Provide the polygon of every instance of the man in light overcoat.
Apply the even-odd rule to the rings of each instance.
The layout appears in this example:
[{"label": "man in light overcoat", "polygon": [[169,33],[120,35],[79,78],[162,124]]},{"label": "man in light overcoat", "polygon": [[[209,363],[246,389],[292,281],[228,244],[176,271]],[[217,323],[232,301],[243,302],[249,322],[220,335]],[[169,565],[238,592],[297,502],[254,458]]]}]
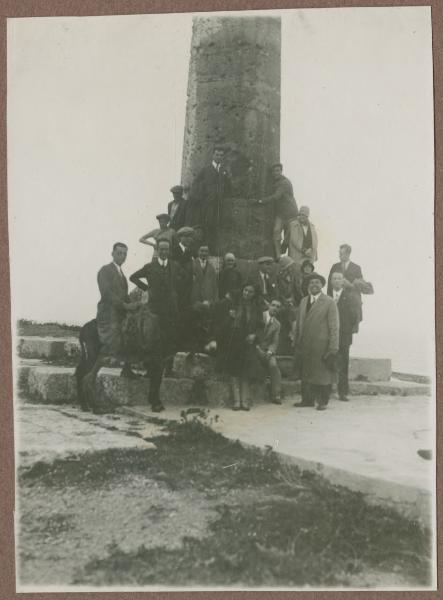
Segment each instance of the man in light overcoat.
[{"label": "man in light overcoat", "polygon": [[325,279],[320,275],[314,272],[309,276],[308,293],[301,301],[295,336],[295,349],[300,358],[301,364],[302,394],[302,402],[296,406],[316,406],[317,410],[324,410],[328,404],[332,386],[336,379],[336,359],[339,347],[339,316],[337,306],[334,300],[323,293],[322,289],[326,283]]}]

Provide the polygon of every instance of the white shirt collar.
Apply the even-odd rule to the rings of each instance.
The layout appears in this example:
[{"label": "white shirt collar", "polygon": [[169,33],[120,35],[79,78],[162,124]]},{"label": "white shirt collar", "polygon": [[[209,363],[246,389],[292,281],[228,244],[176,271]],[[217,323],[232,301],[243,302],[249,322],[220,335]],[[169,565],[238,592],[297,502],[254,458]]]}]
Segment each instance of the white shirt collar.
[{"label": "white shirt collar", "polygon": [[186,252],[187,248],[181,243],[183,242],[179,242],[179,245],[183,252]]},{"label": "white shirt collar", "polygon": [[270,314],[268,310],[263,313],[264,314],[265,324],[269,324],[272,320],[272,316]]},{"label": "white shirt collar", "polygon": [[200,258],[197,259],[199,260],[202,267],[205,267],[206,266],[208,261],[207,260],[207,259],[204,260]]},{"label": "white shirt collar", "polygon": [[317,295],[310,294],[310,302],[313,303],[318,299],[321,293],[320,291]]},{"label": "white shirt collar", "polygon": [[350,260],[348,260],[344,262],[344,261],[341,262],[342,268],[344,265],[344,270],[347,270],[348,266],[349,268]]},{"label": "white shirt collar", "polygon": [[159,264],[163,267],[166,267],[168,264],[168,259],[165,259],[163,260],[159,258],[158,259]]},{"label": "white shirt collar", "polygon": [[214,161],[212,161],[212,165],[217,172],[218,172],[220,168],[220,164],[218,164]]},{"label": "white shirt collar", "polygon": [[333,290],[333,295],[334,299],[336,298],[340,298],[341,295],[343,291],[343,288],[339,290]]},{"label": "white shirt collar", "polygon": [[123,276],[123,273],[121,268],[118,264],[113,261],[113,263],[115,266],[120,275]]}]

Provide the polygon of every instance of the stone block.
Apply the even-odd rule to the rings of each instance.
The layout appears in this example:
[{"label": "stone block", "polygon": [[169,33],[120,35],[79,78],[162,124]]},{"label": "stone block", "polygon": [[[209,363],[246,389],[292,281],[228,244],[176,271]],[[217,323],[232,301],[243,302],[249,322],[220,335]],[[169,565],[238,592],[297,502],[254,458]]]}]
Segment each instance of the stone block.
[{"label": "stone block", "polygon": [[357,381],[379,382],[386,382],[390,380],[392,372],[391,363],[390,359],[369,358],[351,357],[349,367],[349,379]]},{"label": "stone block", "polygon": [[75,402],[77,395],[76,384],[74,376],[74,370],[69,368],[46,366],[29,369],[28,375],[27,388],[29,396],[32,400],[40,403],[57,404],[61,404]]},{"label": "stone block", "polygon": [[215,362],[213,358],[205,354],[198,353],[192,356],[187,353],[180,352],[175,355],[173,365],[173,376],[177,378],[183,378],[202,379],[210,377],[214,377],[215,371]]},{"label": "stone block", "polygon": [[46,338],[34,336],[28,336],[19,338],[17,353],[21,358],[32,359],[59,359],[79,356],[80,352],[80,346],[78,341],[74,338]]}]

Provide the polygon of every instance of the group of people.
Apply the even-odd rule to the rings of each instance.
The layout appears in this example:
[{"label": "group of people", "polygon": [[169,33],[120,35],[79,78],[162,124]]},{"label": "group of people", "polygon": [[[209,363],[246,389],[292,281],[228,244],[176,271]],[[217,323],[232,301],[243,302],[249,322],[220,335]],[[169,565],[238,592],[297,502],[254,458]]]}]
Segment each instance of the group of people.
[{"label": "group of people", "polygon": [[296,406],[314,406],[319,410],[325,410],[337,375],[339,400],[348,401],[349,349],[362,317],[361,293],[372,293],[372,285],[364,281],[360,267],[350,261],[351,247],[345,244],[340,246],[338,262],[332,266],[327,283],[324,277],[315,272],[317,256],[317,233],[309,218],[309,207],[297,208],[290,181],[282,175],[282,164],[272,166],[273,189],[270,194],[253,201],[258,205],[272,202],[274,209],[274,238],[275,256],[263,256],[254,261],[238,260],[230,251],[221,259],[211,256],[211,241],[216,225],[217,204],[229,187],[229,177],[221,166],[223,151],[216,147],[212,163],[198,174],[187,199],[182,186],[173,186],[168,211],[157,216],[159,226],[141,237],[140,242],[154,247],[153,259],[128,278],[140,291],[141,297],[134,301],[128,293],[128,282],[122,270],[128,251],[126,244],[118,242],[113,246],[111,263],[101,268],[98,274],[98,284],[101,297],[96,318],[97,352],[80,381],[83,408],[94,407],[95,379],[107,356],[124,358],[122,376],[138,377],[131,367],[131,352],[135,349],[142,353],[150,381],[149,401],[154,412],[163,410],[159,395],[162,377],[171,373],[174,354],[185,351],[190,359],[199,352],[215,355],[216,369],[230,378],[232,393],[232,409],[249,411],[251,403],[251,383],[260,381],[267,385],[270,403],[282,404],[281,376],[277,354],[294,353],[294,367],[302,381],[301,402]]}]

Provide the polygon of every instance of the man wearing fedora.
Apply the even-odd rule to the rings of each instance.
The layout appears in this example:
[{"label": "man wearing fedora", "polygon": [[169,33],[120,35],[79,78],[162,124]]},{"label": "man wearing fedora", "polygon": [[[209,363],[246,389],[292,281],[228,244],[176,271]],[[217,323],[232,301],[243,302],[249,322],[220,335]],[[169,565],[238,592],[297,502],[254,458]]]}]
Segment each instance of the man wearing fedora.
[{"label": "man wearing fedora", "polygon": [[330,297],[324,294],[322,290],[326,283],[324,277],[314,272],[308,278],[308,295],[301,300],[296,327],[294,343],[296,355],[301,364],[302,400],[297,406],[316,406],[317,410],[325,410],[329,401],[332,385],[336,379],[336,359],[339,347],[339,316],[336,302]]}]

